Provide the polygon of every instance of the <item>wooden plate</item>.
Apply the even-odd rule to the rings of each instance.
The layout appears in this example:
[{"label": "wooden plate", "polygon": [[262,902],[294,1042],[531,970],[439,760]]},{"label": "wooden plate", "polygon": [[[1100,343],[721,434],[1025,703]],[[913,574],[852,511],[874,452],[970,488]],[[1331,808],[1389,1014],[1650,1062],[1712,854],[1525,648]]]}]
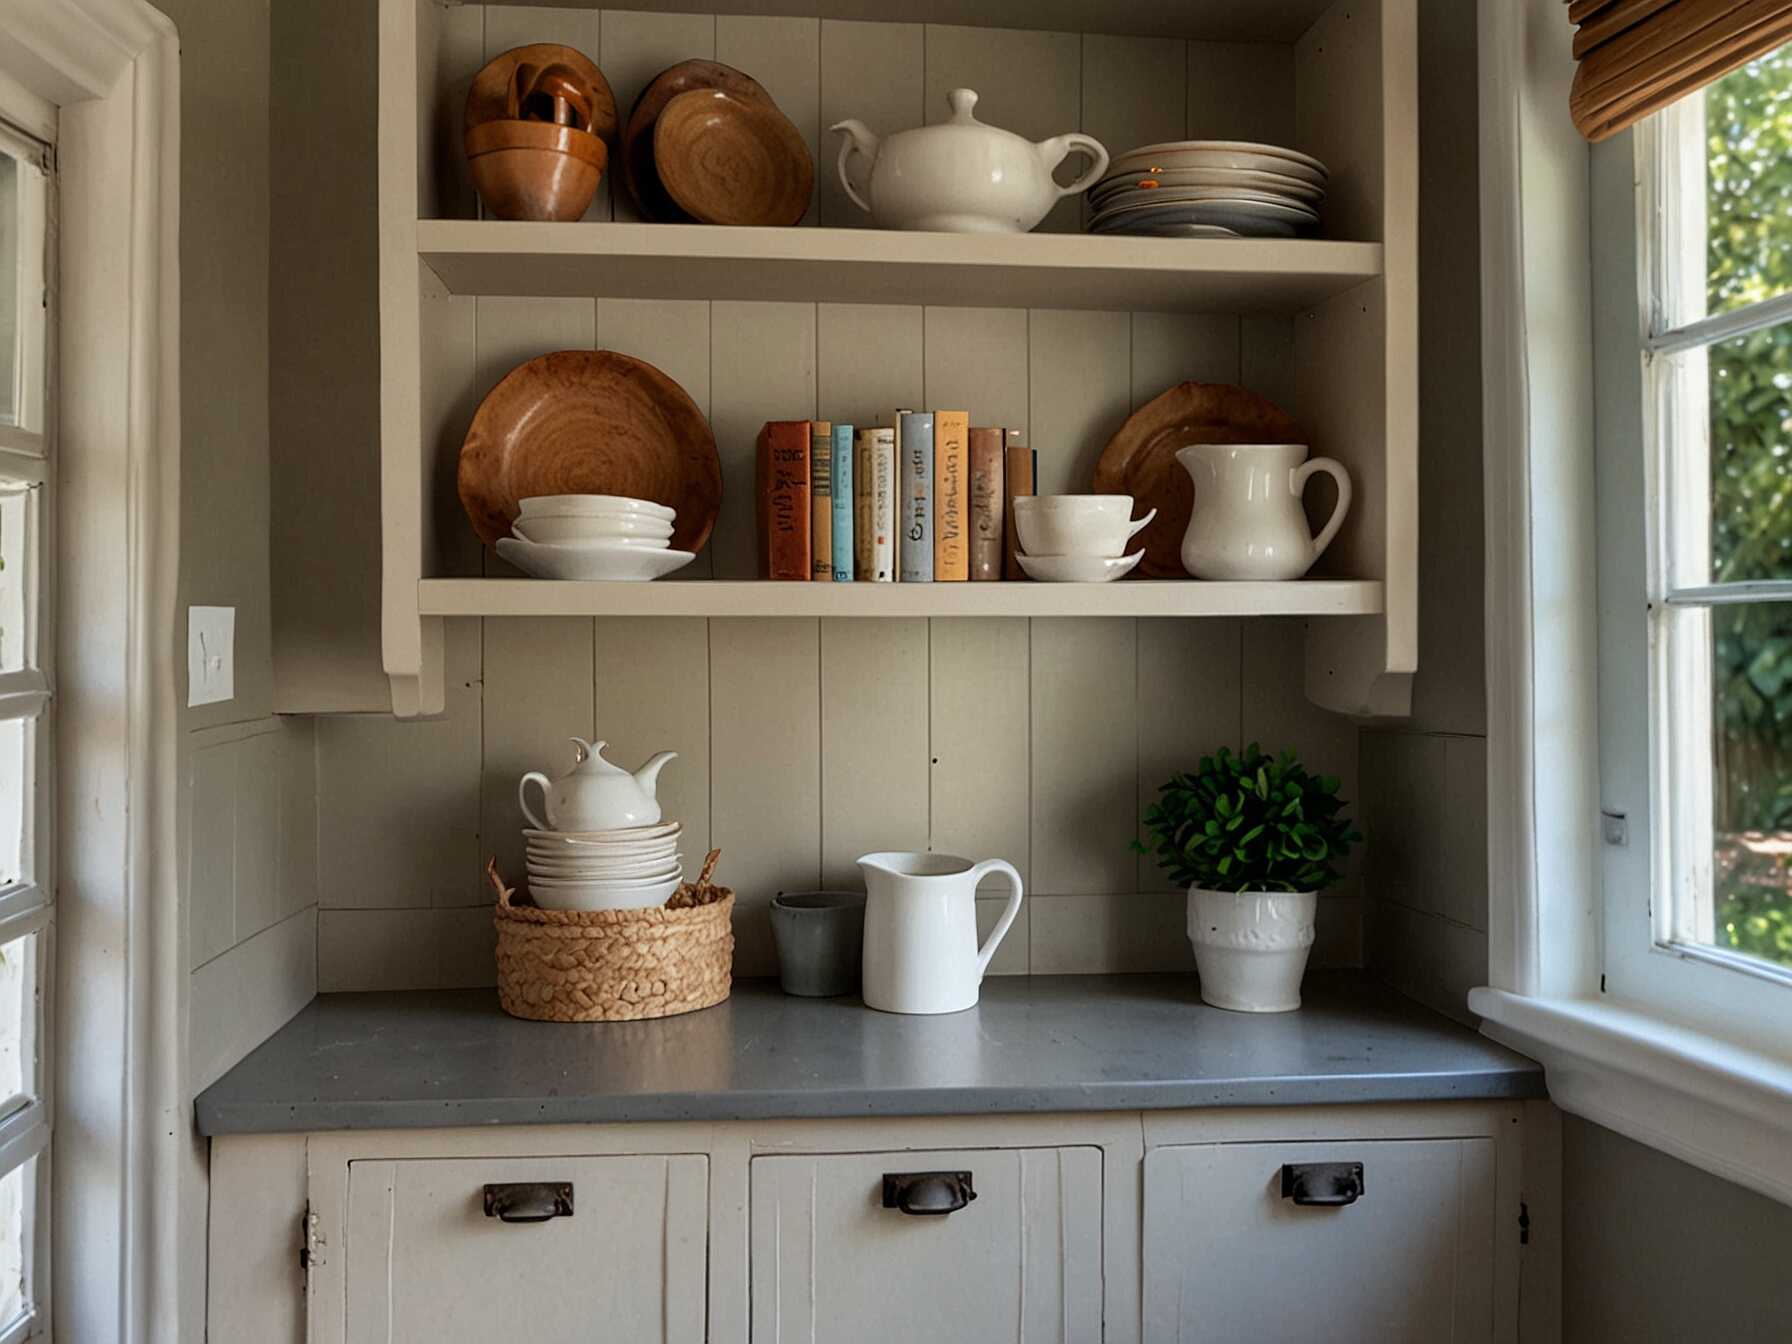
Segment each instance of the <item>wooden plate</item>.
[{"label": "wooden plate", "polygon": [[633,105],[621,137],[621,174],[644,220],[661,222],[693,222],[692,217],[673,200],[661,183],[654,162],[655,123],[668,103],[680,94],[697,89],[716,89],[773,104],[770,94],[755,79],[734,67],[708,60],[685,60],[665,69],[646,86]]},{"label": "wooden plate", "polygon": [[463,116],[463,131],[488,121],[510,119],[509,100],[519,65],[530,65],[542,70],[557,66],[570,67],[589,90],[591,105],[590,127],[581,127],[602,138],[614,137],[618,122],[613,92],[597,65],[575,48],[561,44],[541,43],[516,47],[489,61],[477,74],[469,90]]},{"label": "wooden plate", "polygon": [[674,202],[697,222],[744,226],[794,226],[806,213],[814,185],[814,163],[800,132],[772,103],[720,89],[689,90],[668,101],[655,123],[653,159],[661,183]]},{"label": "wooden plate", "polygon": [[663,504],[677,511],[670,548],[697,553],[706,544],[720,507],[722,479],[715,441],[708,422],[680,385],[654,366],[618,352],[574,350],[542,355],[514,368],[489,392],[476,413],[461,450],[458,472],[459,494],[477,535],[488,545],[509,534],[522,498],[541,495],[586,493],[630,496]]},{"label": "wooden plate", "polygon": [[1152,578],[1188,578],[1179,554],[1192,512],[1193,483],[1174,455],[1181,447],[1199,443],[1285,443],[1301,441],[1293,420],[1271,402],[1237,385],[1188,382],[1172,387],[1135,412],[1108,443],[1096,465],[1093,486],[1094,493],[1133,495],[1136,513],[1156,507],[1158,515],[1132,544],[1144,546],[1145,557],[1137,573]]}]

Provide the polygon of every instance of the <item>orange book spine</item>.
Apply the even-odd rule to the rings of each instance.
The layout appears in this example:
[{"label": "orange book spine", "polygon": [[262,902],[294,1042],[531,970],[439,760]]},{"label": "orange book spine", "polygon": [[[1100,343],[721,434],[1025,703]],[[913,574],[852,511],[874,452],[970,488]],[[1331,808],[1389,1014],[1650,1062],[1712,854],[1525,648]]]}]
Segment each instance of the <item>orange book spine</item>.
[{"label": "orange book spine", "polygon": [[934,581],[966,581],[969,577],[969,527],[970,505],[969,423],[967,411],[935,411],[934,472],[935,476]]},{"label": "orange book spine", "polygon": [[762,579],[809,581],[811,574],[811,518],[810,421],[767,421],[757,440],[758,571]]}]

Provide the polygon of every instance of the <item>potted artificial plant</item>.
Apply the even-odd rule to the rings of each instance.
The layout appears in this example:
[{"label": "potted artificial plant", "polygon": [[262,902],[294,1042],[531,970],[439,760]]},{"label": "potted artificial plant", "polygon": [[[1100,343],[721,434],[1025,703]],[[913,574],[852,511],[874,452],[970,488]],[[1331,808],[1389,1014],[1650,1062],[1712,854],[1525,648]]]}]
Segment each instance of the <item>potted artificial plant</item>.
[{"label": "potted artificial plant", "polygon": [[1361,838],[1343,814],[1336,777],[1312,777],[1288,751],[1279,758],[1267,757],[1254,742],[1241,756],[1224,749],[1202,759],[1196,771],[1171,777],[1142,818],[1156,848],[1133,844],[1140,853],[1154,853],[1175,883],[1188,887],[1188,929],[1206,1002],[1224,1009],[1259,1012],[1289,1011],[1300,1007],[1300,984],[1314,937],[1317,892],[1340,878],[1334,867]]}]

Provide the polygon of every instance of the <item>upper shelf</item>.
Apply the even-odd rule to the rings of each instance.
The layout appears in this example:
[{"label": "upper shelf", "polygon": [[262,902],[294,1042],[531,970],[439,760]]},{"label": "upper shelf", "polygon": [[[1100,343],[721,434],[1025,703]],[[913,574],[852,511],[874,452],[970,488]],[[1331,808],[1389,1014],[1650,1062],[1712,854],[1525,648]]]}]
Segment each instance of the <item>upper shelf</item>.
[{"label": "upper shelf", "polygon": [[1065,616],[1172,617],[1288,615],[1325,616],[1377,614],[1384,610],[1384,585],[1378,581],[1313,579],[1288,582],[1247,582],[1130,580],[1106,584],[1061,584],[1026,582],[894,584],[739,581],[582,582],[500,578],[424,579],[418,584],[420,613],[427,616],[544,616],[889,617],[1061,617]]},{"label": "upper shelf", "polygon": [[566,224],[424,219],[417,224],[419,254],[452,293],[466,295],[575,296],[645,299],[705,299],[1161,311],[1296,312],[1381,274],[1380,244],[1308,240],[1217,239],[1203,240],[1052,234],[951,234],[827,228],[773,228],[617,223]]}]

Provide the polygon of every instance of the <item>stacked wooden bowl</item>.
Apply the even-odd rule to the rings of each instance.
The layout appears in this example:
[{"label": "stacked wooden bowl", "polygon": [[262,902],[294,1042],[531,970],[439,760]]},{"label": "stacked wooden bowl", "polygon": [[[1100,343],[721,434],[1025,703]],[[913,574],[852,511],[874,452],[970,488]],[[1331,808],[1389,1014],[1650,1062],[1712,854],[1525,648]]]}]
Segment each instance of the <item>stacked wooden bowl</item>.
[{"label": "stacked wooden bowl", "polygon": [[708,60],[688,60],[669,67],[648,84],[633,106],[621,138],[622,174],[644,220],[737,225],[784,226],[798,224],[808,209],[814,185],[813,159],[801,134],[756,79],[732,67]]},{"label": "stacked wooden bowl", "polygon": [[616,131],[614,96],[598,67],[576,49],[558,44],[533,44],[510,50],[483,67],[470,89],[464,115],[464,143],[474,185],[488,213],[500,219],[567,222],[581,218],[594,197],[609,156],[605,139]]}]

